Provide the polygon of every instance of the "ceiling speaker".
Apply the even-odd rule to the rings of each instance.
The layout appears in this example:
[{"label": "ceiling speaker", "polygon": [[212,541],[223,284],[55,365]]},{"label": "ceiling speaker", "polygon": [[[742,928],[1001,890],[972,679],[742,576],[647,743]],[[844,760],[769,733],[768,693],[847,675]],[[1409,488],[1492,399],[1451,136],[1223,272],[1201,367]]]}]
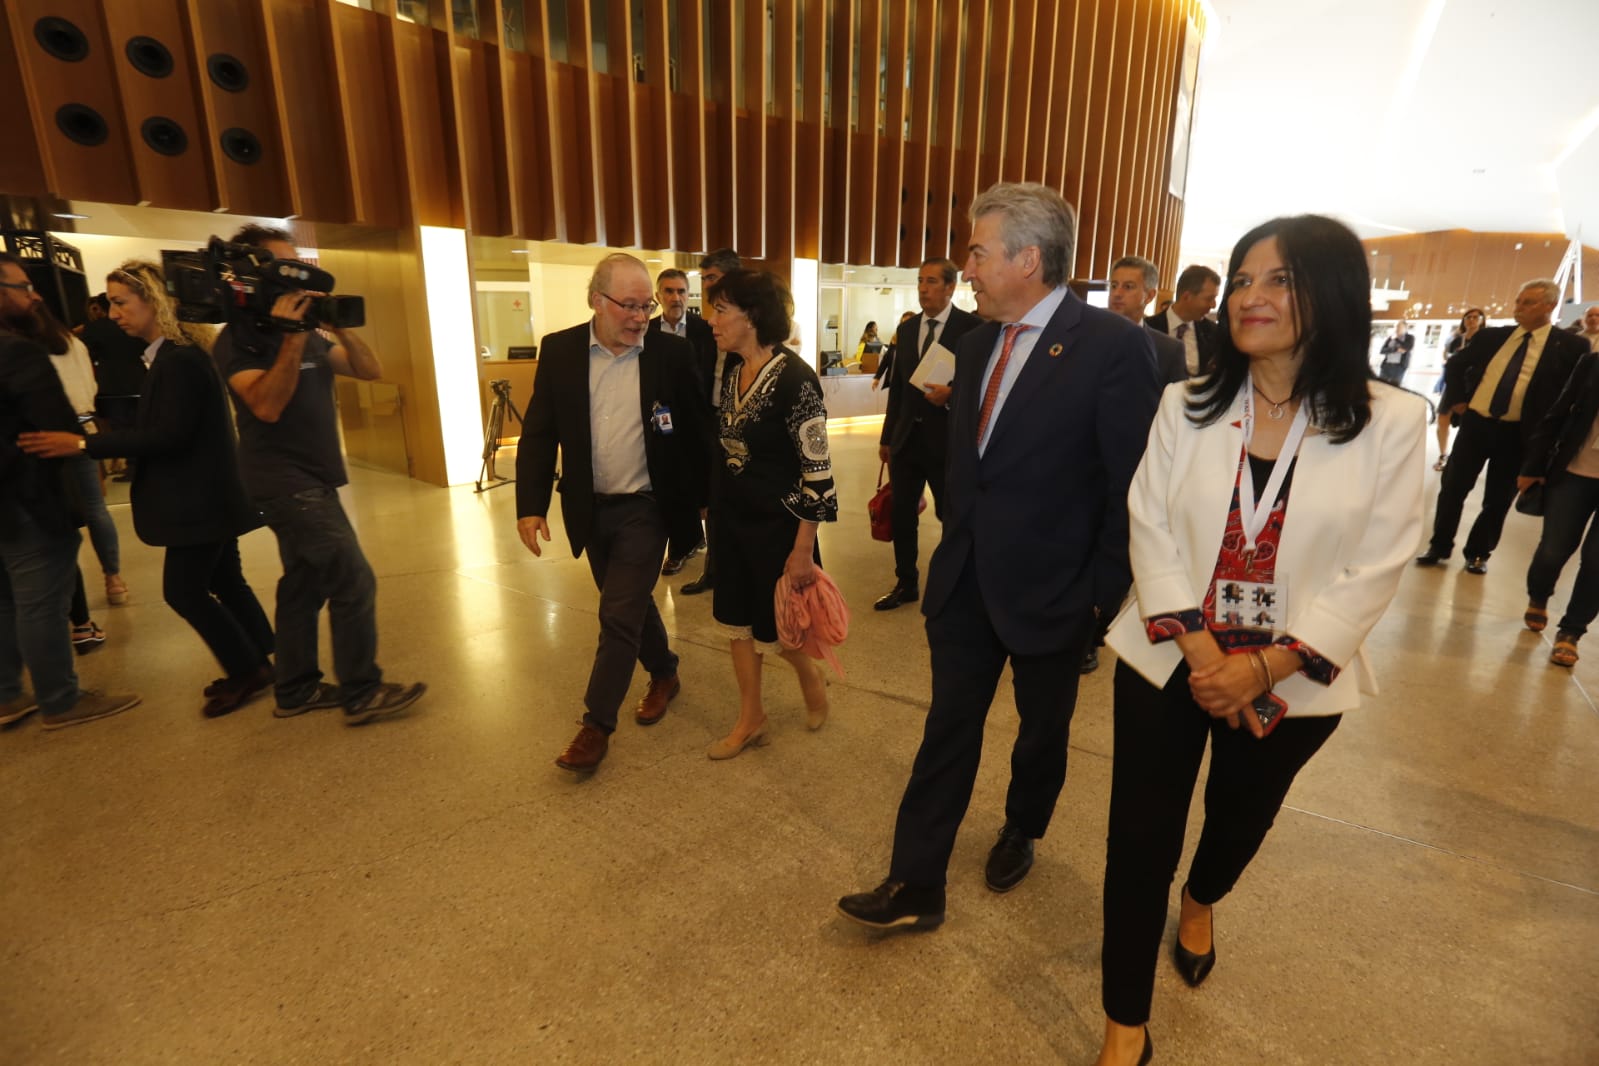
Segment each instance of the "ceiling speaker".
[{"label": "ceiling speaker", "polygon": [[221,135],[220,144],[225,154],[235,162],[245,165],[251,165],[259,161],[262,155],[262,145],[258,138],[248,130],[237,127],[225,130]]},{"label": "ceiling speaker", "polygon": [[56,111],[56,123],[61,132],[69,139],[78,144],[91,147],[100,145],[106,141],[109,131],[104,118],[94,109],[82,104],[68,103]]},{"label": "ceiling speaker", "polygon": [[173,57],[167,47],[157,39],[146,36],[135,36],[128,40],[125,51],[130,63],[141,73],[153,78],[164,78],[170,75],[174,68]]},{"label": "ceiling speaker", "polygon": [[162,155],[171,156],[181,155],[188,147],[187,136],[181,125],[174,120],[163,116],[154,116],[145,120],[141,126],[141,132],[144,142],[153,150]]},{"label": "ceiling speaker", "polygon": [[53,57],[66,62],[76,62],[87,58],[90,49],[88,40],[82,31],[73,23],[66,19],[58,17],[44,17],[37,20],[34,26],[34,36],[42,48]]},{"label": "ceiling speaker", "polygon": [[229,92],[242,92],[249,84],[248,70],[242,62],[232,55],[218,52],[211,55],[207,61],[207,70],[213,82],[220,88]]}]

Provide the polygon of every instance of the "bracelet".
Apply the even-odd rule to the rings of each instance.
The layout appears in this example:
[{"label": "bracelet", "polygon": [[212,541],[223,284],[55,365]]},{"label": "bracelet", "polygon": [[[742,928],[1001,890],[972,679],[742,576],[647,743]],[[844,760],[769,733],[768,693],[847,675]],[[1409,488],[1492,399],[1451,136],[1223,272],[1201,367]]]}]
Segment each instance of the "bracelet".
[{"label": "bracelet", "polygon": [[1268,680],[1262,677],[1260,671],[1258,662],[1255,651],[1249,651],[1247,658],[1251,669],[1252,675],[1265,689],[1269,684]]},{"label": "bracelet", "polygon": [[1268,694],[1274,691],[1275,680],[1272,676],[1264,650],[1260,649],[1255,649],[1252,653],[1259,663],[1261,670],[1265,676],[1266,691]]}]

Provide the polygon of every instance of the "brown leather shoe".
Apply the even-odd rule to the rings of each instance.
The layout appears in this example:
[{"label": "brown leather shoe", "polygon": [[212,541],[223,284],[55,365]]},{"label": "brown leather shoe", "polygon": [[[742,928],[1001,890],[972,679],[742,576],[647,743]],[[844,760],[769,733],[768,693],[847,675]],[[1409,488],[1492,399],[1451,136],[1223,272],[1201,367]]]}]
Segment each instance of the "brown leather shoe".
[{"label": "brown leather shoe", "polygon": [[608,735],[597,727],[584,723],[574,739],[554,762],[558,767],[572,772],[585,774],[594,772],[607,753],[608,745]]},{"label": "brown leather shoe", "polygon": [[636,710],[635,719],[639,725],[652,725],[660,721],[666,712],[669,703],[679,692],[682,686],[676,673],[668,678],[650,680],[647,691]]}]

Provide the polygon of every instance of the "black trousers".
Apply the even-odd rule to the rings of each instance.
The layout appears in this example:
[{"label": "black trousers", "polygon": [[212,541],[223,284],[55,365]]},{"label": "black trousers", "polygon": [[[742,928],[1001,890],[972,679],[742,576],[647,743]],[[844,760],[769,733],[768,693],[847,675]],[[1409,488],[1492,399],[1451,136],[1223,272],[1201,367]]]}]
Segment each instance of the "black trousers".
[{"label": "black trousers", "polygon": [[1080,676],[1079,665],[1093,626],[1088,611],[1064,647],[1044,655],[1014,655],[994,631],[972,561],[968,561],[947,606],[926,624],[932,668],[932,700],[922,740],[898,814],[889,878],[915,886],[943,886],[956,833],[967,809],[980,762],[986,717],[1007,660],[1011,666],[1019,724],[1011,758],[1011,778],[1006,801],[1006,821],[1030,838],[1044,836],[1065,779],[1069,730]]},{"label": "black trousers", "polygon": [[1485,465],[1487,469],[1482,508],[1468,534],[1464,552],[1467,557],[1489,557],[1501,538],[1505,518],[1516,496],[1515,483],[1522,459],[1521,425],[1488,418],[1468,410],[1452,420],[1458,431],[1442,476],[1431,543],[1432,550],[1441,557],[1451,554],[1465,503]]},{"label": "black trousers", "polygon": [[1204,796],[1205,820],[1187,880],[1190,896],[1206,906],[1225,897],[1259,849],[1297,773],[1339,725],[1340,716],[1288,717],[1264,740],[1209,716],[1191,698],[1187,665],[1181,666],[1162,690],[1119,662],[1114,680],[1114,748],[1104,901],[1102,958],[1103,1004],[1107,1017],[1121,1025],[1138,1026],[1148,1022],[1157,960],[1166,920],[1170,889],[1181,854],[1188,812],[1207,740],[1211,747],[1211,765]]},{"label": "black trousers", "polygon": [[163,575],[163,596],[168,605],[198,633],[231,679],[245,676],[265,665],[273,651],[274,639],[272,628],[251,587],[243,576],[237,540],[232,538],[224,541],[166,548]]},{"label": "black trousers", "polygon": [[666,631],[652,595],[669,537],[665,520],[658,503],[649,495],[596,496],[592,531],[585,550],[594,580],[600,591],[598,645],[584,700],[587,712],[582,720],[610,734],[616,728],[619,708],[631,684],[635,661],[641,663],[653,678],[668,678],[677,672],[678,657],[670,650]]},{"label": "black trousers", "polygon": [[1583,553],[1564,616],[1559,621],[1558,630],[1584,635],[1588,626],[1599,614],[1599,524],[1592,521],[1599,512],[1599,479],[1564,472],[1556,483],[1545,488],[1545,510],[1541,537],[1528,569],[1527,582],[1529,600],[1545,605],[1553,594],[1562,569],[1580,544]]},{"label": "black trousers", "polygon": [[931,488],[936,516],[941,518],[946,466],[946,445],[927,424],[918,422],[899,451],[892,454],[889,461],[889,475],[893,490],[892,524],[896,582],[902,586],[914,587],[919,585],[918,555],[918,504],[925,488]]}]

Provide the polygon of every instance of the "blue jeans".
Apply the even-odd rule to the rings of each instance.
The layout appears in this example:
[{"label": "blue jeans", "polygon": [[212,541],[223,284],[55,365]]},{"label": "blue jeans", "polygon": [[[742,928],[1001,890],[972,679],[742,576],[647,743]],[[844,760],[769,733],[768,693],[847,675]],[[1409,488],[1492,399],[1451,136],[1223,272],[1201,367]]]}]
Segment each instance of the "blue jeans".
[{"label": "blue jeans", "polygon": [[51,533],[41,528],[25,510],[11,502],[0,504],[0,593],[0,700],[11,700],[22,694],[22,669],[25,664],[32,678],[35,697],[45,713],[60,713],[74,706],[79,696],[78,679],[73,666],[74,656],[66,620],[76,574],[76,558],[81,538],[75,529],[68,533]]},{"label": "blue jeans", "polygon": [[1567,473],[1545,491],[1545,512],[1542,534],[1528,569],[1527,580],[1529,600],[1544,605],[1553,593],[1562,569],[1580,543],[1582,548],[1580,564],[1565,614],[1559,622],[1559,629],[1581,636],[1599,612],[1599,534],[1589,523],[1599,511],[1599,480]]},{"label": "blue jeans", "polygon": [[324,603],[329,609],[334,671],[340,685],[339,698],[348,707],[380,684],[383,674],[376,661],[375,578],[334,489],[317,487],[284,497],[256,501],[277,539],[284,572],[277,586],[275,624],[276,634],[275,693],[280,706],[295,706],[312,697],[323,675],[318,665],[318,617]]},{"label": "blue jeans", "polygon": [[120,573],[119,538],[114,522],[108,511],[99,477],[98,461],[88,458],[73,458],[66,461],[69,475],[73,480],[77,501],[88,528],[91,542],[104,574],[112,575]]}]

